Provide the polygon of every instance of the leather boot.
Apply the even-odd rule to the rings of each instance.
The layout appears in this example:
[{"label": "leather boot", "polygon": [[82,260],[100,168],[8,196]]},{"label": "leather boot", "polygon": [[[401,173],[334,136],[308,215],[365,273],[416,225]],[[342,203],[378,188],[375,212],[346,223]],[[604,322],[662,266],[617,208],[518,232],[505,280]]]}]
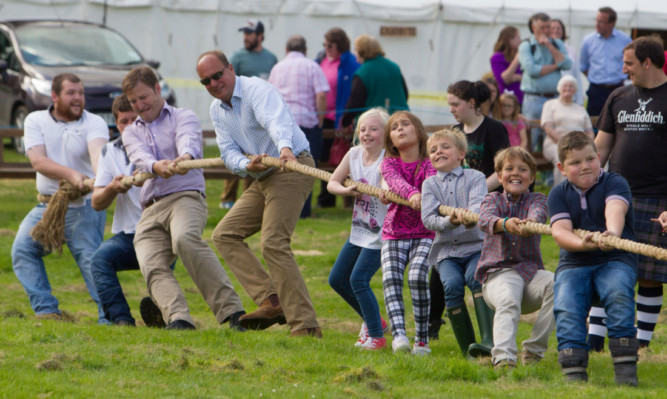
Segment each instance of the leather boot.
[{"label": "leather boot", "polygon": [[463,355],[467,357],[469,346],[475,342],[475,336],[470,317],[465,303],[452,307],[446,309],[447,315],[449,317],[451,326],[459,346]]},{"label": "leather boot", "polygon": [[285,324],[286,320],[279,301],[277,295],[273,294],[266,298],[255,311],[244,315],[239,318],[239,325],[245,329],[258,330],[263,330],[277,323],[281,324]]},{"label": "leather boot", "polygon": [[588,365],[588,352],[586,349],[578,348],[567,348],[559,351],[558,356],[558,360],[562,368],[562,373],[565,375],[568,382],[584,381],[583,382],[588,381],[588,375],[586,369]]},{"label": "leather boot", "polygon": [[609,342],[608,346],[611,354],[614,366],[615,381],[617,385],[625,385],[638,386],[637,369],[637,364],[639,344],[638,338],[624,337],[622,338],[609,338]]},{"label": "leather boot", "polygon": [[323,337],[321,329],[322,328],[316,327],[312,328],[306,328],[293,331],[290,335],[292,337],[301,337],[310,336],[321,339]]},{"label": "leather boot", "polygon": [[481,343],[474,343],[469,346],[468,350],[468,354],[473,357],[480,357],[491,356],[491,350],[493,347],[493,320],[495,312],[486,304],[481,290],[472,292],[474,305],[481,339]]}]

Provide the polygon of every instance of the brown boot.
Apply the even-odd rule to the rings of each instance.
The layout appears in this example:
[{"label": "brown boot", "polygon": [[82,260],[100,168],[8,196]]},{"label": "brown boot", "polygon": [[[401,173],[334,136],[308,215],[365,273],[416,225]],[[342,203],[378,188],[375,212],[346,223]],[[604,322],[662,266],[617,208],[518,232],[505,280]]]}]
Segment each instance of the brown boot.
[{"label": "brown boot", "polygon": [[239,325],[244,328],[254,330],[263,330],[277,323],[281,324],[285,324],[286,320],[279,302],[277,295],[274,294],[267,297],[255,311],[244,315],[239,318]]},{"label": "brown boot", "polygon": [[290,335],[290,336],[295,337],[301,337],[310,336],[321,339],[323,337],[322,333],[321,328],[317,327],[313,328],[306,328],[293,331]]}]

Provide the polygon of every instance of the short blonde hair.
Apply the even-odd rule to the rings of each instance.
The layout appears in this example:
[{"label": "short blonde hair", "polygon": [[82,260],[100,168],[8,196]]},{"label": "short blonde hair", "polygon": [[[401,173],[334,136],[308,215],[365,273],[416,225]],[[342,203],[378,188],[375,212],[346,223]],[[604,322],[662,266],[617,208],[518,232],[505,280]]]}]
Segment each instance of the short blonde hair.
[{"label": "short blonde hair", "polygon": [[385,54],[382,47],[377,39],[371,36],[366,34],[362,34],[355,39],[354,44],[355,50],[358,56],[366,60],[375,58],[378,56],[384,56]]},{"label": "short blonde hair", "polygon": [[527,164],[531,172],[532,177],[536,176],[537,170],[537,164],[535,158],[529,152],[522,148],[518,146],[513,146],[502,150],[497,153],[494,158],[494,168],[496,172],[500,174],[503,167],[505,163],[509,160],[514,159],[518,159]]},{"label": "short blonde hair", "polygon": [[468,146],[466,137],[464,133],[457,129],[442,129],[431,134],[427,142],[427,147],[430,147],[435,141],[444,139],[452,142],[457,149],[465,153],[467,153]]},{"label": "short blonde hair", "polygon": [[[361,124],[369,119],[374,118],[379,118],[382,123],[382,131],[384,132],[384,129],[389,119],[389,115],[384,109],[379,107],[375,107],[368,110],[359,116],[353,138],[353,143],[357,143],[359,137]],[[383,137],[384,139],[384,133]]]}]

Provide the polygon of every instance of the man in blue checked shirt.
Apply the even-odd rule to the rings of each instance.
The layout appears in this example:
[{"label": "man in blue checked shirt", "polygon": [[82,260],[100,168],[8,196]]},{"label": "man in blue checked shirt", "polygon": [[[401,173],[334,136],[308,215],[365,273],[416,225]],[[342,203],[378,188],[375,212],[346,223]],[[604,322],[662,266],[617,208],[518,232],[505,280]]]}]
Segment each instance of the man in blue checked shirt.
[{"label": "man in blue checked shirt", "polygon": [[[263,166],[261,157],[267,155],[279,158],[283,161],[295,161],[313,167],[315,163],[310,153],[309,143],[290,113],[287,105],[276,88],[262,79],[235,76],[234,69],[222,51],[208,51],[199,56],[196,68],[201,82],[214,98],[210,111],[221,156],[227,168],[242,177],[251,176],[256,178],[214,230],[212,240],[223,258],[250,296],[260,307],[255,311],[238,319],[243,327],[254,329],[265,329],[276,323],[288,323],[292,336],[322,336],[308,291],[290,247],[291,237],[304,204],[313,184],[313,178],[297,173],[291,173]],[[243,240],[262,230],[262,253],[268,268],[269,274]],[[250,160],[246,154],[254,155]]]}]

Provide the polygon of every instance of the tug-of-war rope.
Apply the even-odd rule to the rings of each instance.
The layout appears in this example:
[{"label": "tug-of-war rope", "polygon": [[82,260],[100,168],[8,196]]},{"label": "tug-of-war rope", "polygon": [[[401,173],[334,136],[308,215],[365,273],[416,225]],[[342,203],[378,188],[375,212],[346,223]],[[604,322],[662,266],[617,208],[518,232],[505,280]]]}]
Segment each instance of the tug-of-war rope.
[{"label": "tug-of-war rope", "polygon": [[[69,202],[77,199],[91,191],[93,187],[93,179],[88,179],[84,181],[85,190],[81,191],[75,188],[65,180],[60,180],[60,188],[50,199],[41,221],[31,229],[31,236],[41,244],[46,251],[62,251],[62,245],[65,241],[64,222]],[[576,235],[582,238],[592,233],[592,241],[596,243],[603,243],[610,247],[662,260],[667,260],[667,249],[657,247],[613,236],[604,236],[599,232],[594,232],[578,229],[573,229]],[[266,156],[260,160],[266,166],[280,168],[310,176],[328,182],[332,178],[332,173],[292,161],[284,162],[277,158]],[[402,205],[410,206],[409,201],[393,192],[347,178],[342,184],[347,187],[356,185],[356,191],[373,196],[380,197],[383,193],[386,200]],[[221,158],[209,158],[205,159],[180,161],[175,168],[171,165],[169,167],[171,171],[217,167],[225,166]],[[468,210],[441,205],[438,209],[439,213],[444,216],[451,216],[457,208],[461,216],[471,222],[479,221],[479,215]],[[140,185],[147,180],[158,176],[150,173],[139,173],[132,176],[127,176],[120,180],[125,186]],[[534,234],[551,235],[551,229],[549,225],[532,222],[526,222],[523,226],[523,230]],[[39,202],[46,202],[44,197]]]}]

